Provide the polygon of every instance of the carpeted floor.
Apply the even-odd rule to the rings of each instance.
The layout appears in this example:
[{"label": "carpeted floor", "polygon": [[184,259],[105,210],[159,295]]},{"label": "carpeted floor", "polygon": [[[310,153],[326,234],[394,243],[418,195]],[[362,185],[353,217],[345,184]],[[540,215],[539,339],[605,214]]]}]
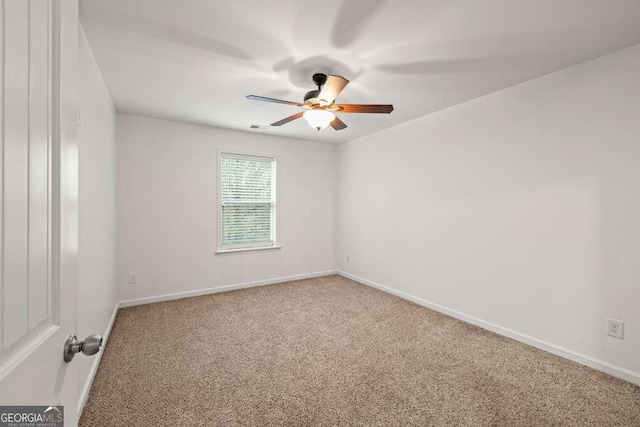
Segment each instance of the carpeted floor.
[{"label": "carpeted floor", "polygon": [[318,278],[134,307],[120,310],[80,422],[81,426],[234,426],[305,425],[528,426],[640,426],[640,388],[607,375],[338,276]]}]

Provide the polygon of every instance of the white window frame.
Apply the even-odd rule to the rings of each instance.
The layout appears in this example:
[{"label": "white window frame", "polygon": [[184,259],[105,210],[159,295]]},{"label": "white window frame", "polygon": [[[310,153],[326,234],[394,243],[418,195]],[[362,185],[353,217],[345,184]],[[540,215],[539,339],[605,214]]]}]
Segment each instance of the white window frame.
[{"label": "white window frame", "polygon": [[[232,149],[217,149],[218,180],[217,185],[217,228],[217,254],[241,252],[281,248],[277,236],[279,214],[278,213],[277,192],[279,176],[278,169],[278,160],[277,156],[273,155],[242,152]],[[222,211],[223,207],[222,192],[222,159],[223,155],[247,159],[270,159],[273,163],[272,171],[271,230],[271,240],[267,242],[250,243],[227,245],[223,245],[223,220]]]}]

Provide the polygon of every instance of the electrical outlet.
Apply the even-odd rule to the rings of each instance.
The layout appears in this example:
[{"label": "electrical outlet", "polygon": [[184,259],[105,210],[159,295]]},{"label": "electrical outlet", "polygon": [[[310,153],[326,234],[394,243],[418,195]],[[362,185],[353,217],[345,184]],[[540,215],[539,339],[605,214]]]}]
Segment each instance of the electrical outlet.
[{"label": "electrical outlet", "polygon": [[623,339],[624,335],[624,322],[619,320],[608,318],[607,321],[607,332],[606,330],[607,335],[611,336],[616,338]]},{"label": "electrical outlet", "polygon": [[346,256],[345,258],[347,263],[351,262],[350,261],[350,255],[346,255]]},{"label": "electrical outlet", "polygon": [[136,284],[138,283],[137,278],[137,273],[133,272],[129,272],[131,273],[128,273],[128,284]]}]

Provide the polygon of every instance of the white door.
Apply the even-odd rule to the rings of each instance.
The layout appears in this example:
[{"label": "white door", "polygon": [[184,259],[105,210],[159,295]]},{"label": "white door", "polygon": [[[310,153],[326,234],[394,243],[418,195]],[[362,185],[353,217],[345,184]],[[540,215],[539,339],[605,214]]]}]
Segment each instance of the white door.
[{"label": "white door", "polygon": [[68,335],[75,330],[77,309],[77,246],[78,224],[77,199],[78,154],[77,139],[77,72],[78,0],[2,0],[0,13],[0,81],[2,92],[0,107],[1,170],[0,217],[0,405],[64,405],[65,425],[75,425],[77,420],[78,379],[73,363],[66,364],[63,360],[63,346]]}]

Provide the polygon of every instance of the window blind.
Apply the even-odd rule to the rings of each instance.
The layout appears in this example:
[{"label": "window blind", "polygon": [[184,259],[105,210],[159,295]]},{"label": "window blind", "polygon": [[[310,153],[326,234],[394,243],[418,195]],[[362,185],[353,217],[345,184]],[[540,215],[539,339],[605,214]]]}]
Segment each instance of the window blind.
[{"label": "window blind", "polygon": [[223,248],[233,248],[274,245],[275,196],[275,164],[274,158],[248,156],[226,153],[221,153],[221,207],[222,235],[221,244]]}]

